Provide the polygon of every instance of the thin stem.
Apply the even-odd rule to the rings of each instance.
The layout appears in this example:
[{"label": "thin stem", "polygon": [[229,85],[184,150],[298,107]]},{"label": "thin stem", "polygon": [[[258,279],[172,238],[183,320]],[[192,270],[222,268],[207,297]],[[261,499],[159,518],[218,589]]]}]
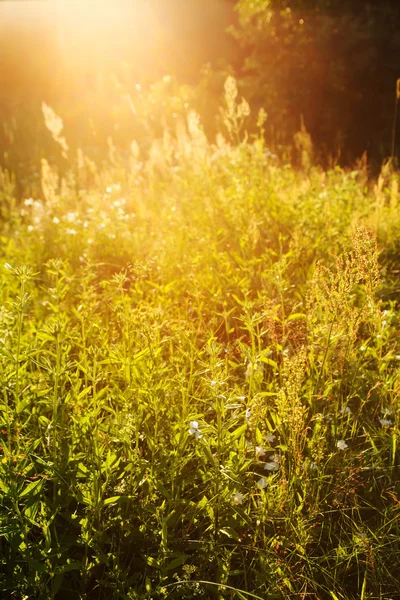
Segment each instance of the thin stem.
[{"label": "thin stem", "polygon": [[19,377],[20,352],[21,346],[22,327],[23,313],[23,309],[25,290],[25,284],[24,279],[21,279],[20,298],[20,303],[18,315],[17,345],[16,352],[16,401],[18,404],[19,398],[19,390],[20,386]]},{"label": "thin stem", "polygon": [[393,162],[395,155],[395,142],[396,138],[397,120],[398,109],[399,97],[396,92],[396,94],[395,105],[393,123],[392,134],[392,141],[391,158]]}]

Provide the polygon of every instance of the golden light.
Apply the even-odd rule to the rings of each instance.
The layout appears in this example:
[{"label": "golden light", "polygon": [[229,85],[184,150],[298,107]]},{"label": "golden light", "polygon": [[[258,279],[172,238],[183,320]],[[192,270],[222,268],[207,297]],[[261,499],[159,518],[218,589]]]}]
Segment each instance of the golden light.
[{"label": "golden light", "polygon": [[108,70],[112,71],[125,62],[151,72],[159,64],[163,62],[163,53],[160,49],[165,43],[166,28],[161,24],[160,11],[156,9],[157,3],[152,1],[134,0],[52,0],[56,8],[56,19],[59,45],[65,68],[71,73],[93,73],[100,69],[104,72]]},{"label": "golden light", "polygon": [[55,102],[78,107],[76,96],[79,90],[79,102],[84,101],[85,95],[100,89],[108,93],[117,79],[128,86],[138,83],[149,85],[169,73],[184,82],[195,80],[202,66],[225,52],[221,49],[226,42],[220,36],[227,18],[222,8],[227,3],[216,0],[0,0],[0,55],[5,57],[0,67],[0,98],[10,94],[10,89],[22,99],[28,92],[31,98],[34,93],[40,102],[45,98],[51,105]]},{"label": "golden light", "polygon": [[75,33],[79,36],[83,34],[94,34],[98,36],[113,29],[125,29],[127,24],[127,19],[134,18],[134,24],[145,19],[152,13],[149,9],[150,3],[138,1],[127,2],[123,2],[116,0],[52,0],[56,3],[59,24],[68,29],[73,28]]},{"label": "golden light", "polygon": [[128,42],[136,45],[145,43],[147,38],[154,39],[154,35],[158,28],[156,15],[151,7],[152,3],[135,0],[128,2],[124,2],[116,0],[55,0],[57,13],[57,27],[64,44],[68,44],[70,50],[84,47],[86,51],[95,51],[102,47],[107,48],[107,52],[112,54]]}]

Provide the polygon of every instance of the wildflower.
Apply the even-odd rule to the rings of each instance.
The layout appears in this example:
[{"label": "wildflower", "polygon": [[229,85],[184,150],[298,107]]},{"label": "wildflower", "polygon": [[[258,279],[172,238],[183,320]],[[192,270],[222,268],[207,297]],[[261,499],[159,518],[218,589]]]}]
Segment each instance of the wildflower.
[{"label": "wildflower", "polygon": [[4,268],[8,270],[12,270],[12,267],[9,263],[5,263]]},{"label": "wildflower", "polygon": [[58,217],[54,216],[53,218],[53,222],[54,224],[58,224],[60,223],[60,219]]},{"label": "wildflower", "polygon": [[271,461],[267,463],[264,465],[264,469],[269,471],[274,472],[278,471],[280,465],[278,464],[280,463],[274,460],[271,460]]},{"label": "wildflower", "polygon": [[69,235],[77,235],[77,231],[75,229],[71,228],[67,228],[66,230],[66,234]]},{"label": "wildflower", "polygon": [[68,212],[66,216],[66,220],[71,223],[75,222],[77,215],[77,213],[73,212]]},{"label": "wildflower", "polygon": [[247,425],[251,424],[250,423],[250,421],[251,411],[249,407],[248,409],[246,409],[245,417]]},{"label": "wildflower", "polygon": [[261,488],[263,489],[266,488],[269,482],[267,481],[269,480],[264,477],[262,477],[257,481],[257,485]]},{"label": "wildflower", "polygon": [[383,419],[379,419],[379,421],[383,427],[388,427],[392,425],[392,421],[391,420],[386,418],[381,418]]},{"label": "wildflower", "polygon": [[190,426],[189,433],[195,436],[196,439],[201,439],[202,437],[202,435],[200,431],[199,426],[197,421],[190,421]]},{"label": "wildflower", "polygon": [[119,192],[121,189],[121,185],[119,184],[113,184],[111,185],[106,187],[106,192],[109,194],[113,193],[115,190],[115,192]]},{"label": "wildflower", "polygon": [[255,453],[257,458],[264,456],[266,453],[265,449],[260,446],[256,446],[255,449]]},{"label": "wildflower", "polygon": [[232,494],[231,499],[232,504],[237,505],[241,505],[245,499],[246,496],[243,494],[239,492],[234,492],[236,493]]},{"label": "wildflower", "polygon": [[338,449],[344,451],[348,446],[344,440],[339,440],[336,445]]},{"label": "wildflower", "polygon": [[217,382],[215,381],[211,381],[211,387],[215,387],[217,384]]},{"label": "wildflower", "polygon": [[35,203],[34,202],[33,198],[29,198],[25,200],[24,203],[25,206],[31,206]]},{"label": "wildflower", "polygon": [[350,415],[352,414],[351,409],[347,406],[342,406],[340,410],[340,412],[342,415],[346,415],[346,414]]},{"label": "wildflower", "polygon": [[270,443],[271,444],[275,441],[276,437],[274,434],[270,433],[269,433],[265,436],[264,440],[265,438],[266,443]]},{"label": "wildflower", "polygon": [[275,462],[279,463],[281,462],[281,458],[279,454],[272,454],[274,455],[270,455],[269,458],[271,461],[275,461]]}]

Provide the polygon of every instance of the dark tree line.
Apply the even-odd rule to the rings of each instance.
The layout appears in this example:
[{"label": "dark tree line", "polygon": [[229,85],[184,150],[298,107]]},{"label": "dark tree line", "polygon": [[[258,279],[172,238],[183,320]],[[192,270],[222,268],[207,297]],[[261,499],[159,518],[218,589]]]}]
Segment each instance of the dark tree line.
[{"label": "dark tree line", "polygon": [[345,162],[352,162],[366,150],[371,159],[378,161],[390,155],[395,96],[396,79],[400,76],[400,2],[388,0],[371,2],[359,0],[240,0],[236,4],[238,23],[233,32],[241,49],[241,60],[237,67],[243,81],[243,90],[253,106],[264,105],[269,115],[270,132],[277,142],[289,143],[294,132],[298,129],[302,116],[321,156],[338,156]]}]

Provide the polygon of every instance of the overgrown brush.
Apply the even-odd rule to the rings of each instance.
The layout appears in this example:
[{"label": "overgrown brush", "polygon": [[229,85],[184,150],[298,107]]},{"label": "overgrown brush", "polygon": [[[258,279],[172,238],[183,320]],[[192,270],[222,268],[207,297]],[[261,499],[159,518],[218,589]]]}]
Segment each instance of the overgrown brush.
[{"label": "overgrown brush", "polygon": [[398,573],[400,552],[398,463],[399,341],[398,287],[396,277],[399,240],[396,172],[386,171],[390,186],[378,182],[374,197],[362,183],[362,174],[335,169],[327,173],[308,165],[306,175],[278,163],[265,146],[262,136],[252,140],[241,137],[249,107],[240,102],[232,79],[226,87],[225,121],[234,140],[209,143],[194,112],[175,132],[167,131],[145,157],[134,142],[128,161],[111,146],[108,164],[98,166],[80,151],[63,178],[43,159],[41,183],[20,205],[14,197],[12,176],[1,173],[2,216],[1,335],[0,586],[3,598],[154,598],[399,599]]}]

